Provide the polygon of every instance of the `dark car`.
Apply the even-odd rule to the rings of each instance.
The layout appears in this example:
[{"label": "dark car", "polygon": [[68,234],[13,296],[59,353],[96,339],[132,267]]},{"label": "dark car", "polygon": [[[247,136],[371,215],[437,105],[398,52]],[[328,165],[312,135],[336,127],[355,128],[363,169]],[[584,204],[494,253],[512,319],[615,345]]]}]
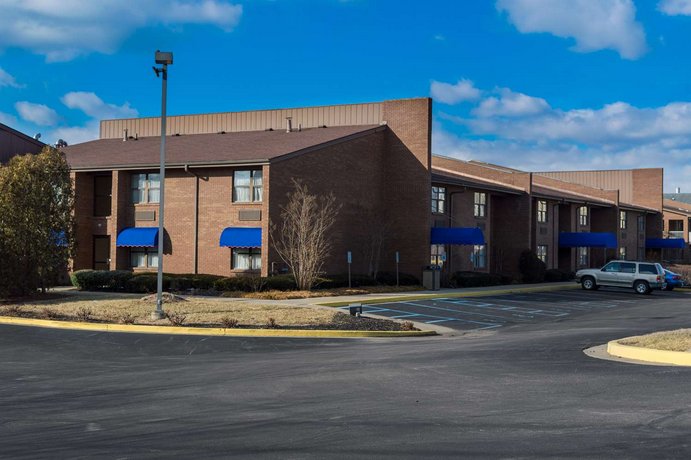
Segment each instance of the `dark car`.
[{"label": "dark car", "polygon": [[684,281],[682,276],[678,274],[665,269],[665,281],[666,285],[665,290],[670,291],[677,287],[683,287]]}]

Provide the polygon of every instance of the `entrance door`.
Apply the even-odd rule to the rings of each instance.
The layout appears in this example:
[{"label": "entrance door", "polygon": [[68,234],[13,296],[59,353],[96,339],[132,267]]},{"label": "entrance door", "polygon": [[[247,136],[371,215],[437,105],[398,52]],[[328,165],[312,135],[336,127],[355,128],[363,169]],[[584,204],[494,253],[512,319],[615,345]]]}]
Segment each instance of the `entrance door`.
[{"label": "entrance door", "polygon": [[93,270],[110,270],[110,236],[94,236],[93,245]]}]

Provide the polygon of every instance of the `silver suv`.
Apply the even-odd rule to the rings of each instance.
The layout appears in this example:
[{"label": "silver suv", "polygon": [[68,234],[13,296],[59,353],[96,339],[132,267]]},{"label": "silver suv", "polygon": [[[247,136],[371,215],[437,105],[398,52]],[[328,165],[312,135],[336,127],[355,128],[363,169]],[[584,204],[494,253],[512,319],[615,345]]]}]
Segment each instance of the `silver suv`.
[{"label": "silver suv", "polygon": [[576,274],[576,282],[580,283],[583,289],[590,290],[596,290],[601,286],[632,288],[639,294],[649,294],[654,289],[662,290],[665,286],[665,280],[664,269],[659,263],[624,261],[611,261],[600,269],[587,269],[579,270]]}]

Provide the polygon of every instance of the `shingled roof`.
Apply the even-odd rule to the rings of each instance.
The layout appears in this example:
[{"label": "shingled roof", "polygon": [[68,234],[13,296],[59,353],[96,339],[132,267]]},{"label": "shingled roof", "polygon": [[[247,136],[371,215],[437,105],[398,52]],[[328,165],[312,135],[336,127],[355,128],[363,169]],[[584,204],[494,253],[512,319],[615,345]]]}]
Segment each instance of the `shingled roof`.
[{"label": "shingled roof", "polygon": [[[284,131],[253,131],[229,133],[185,135],[175,135],[166,137],[166,163],[168,167],[178,167],[186,165],[204,165],[215,166],[227,164],[256,163],[269,162],[285,155],[296,154],[371,133],[385,128],[378,125],[367,125],[305,129],[288,133]],[[74,170],[103,170],[145,168],[157,167],[159,163],[160,147],[160,137],[147,137],[136,139],[103,139],[77,144],[63,148],[70,167]]]}]

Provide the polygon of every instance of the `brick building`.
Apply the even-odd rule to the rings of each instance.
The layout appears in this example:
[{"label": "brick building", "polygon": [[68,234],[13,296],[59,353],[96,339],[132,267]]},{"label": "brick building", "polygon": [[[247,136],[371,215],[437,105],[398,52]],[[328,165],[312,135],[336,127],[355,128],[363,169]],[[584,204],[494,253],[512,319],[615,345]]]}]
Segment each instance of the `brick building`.
[{"label": "brick building", "polygon": [[[448,273],[460,270],[492,271],[518,276],[518,257],[524,249],[534,249],[550,268],[568,270],[599,265],[611,258],[643,258],[657,254],[645,242],[662,236],[662,170],[531,173],[489,164],[431,155],[431,99],[421,98],[362,104],[168,117],[165,235],[158,235],[158,167],[160,118],[145,118],[101,121],[101,139],[64,148],[75,180],[78,254],[73,268],[150,270],[157,265],[157,237],[164,237],[164,265],[166,272],[230,274],[280,272],[281,262],[272,247],[269,235],[272,222],[277,222],[295,178],[319,195],[333,193],[342,207],[331,235],[334,250],[323,268],[331,274],[347,272],[346,252],[352,252],[352,273],[369,273],[375,264],[380,271],[393,271],[398,251],[401,271],[420,277],[424,265],[439,264]],[[372,256],[379,236],[384,236],[380,259]]]},{"label": "brick building", "polygon": [[[176,273],[206,273],[226,275],[249,272],[267,274],[281,265],[269,242],[270,223],[280,218],[280,210],[293,186],[293,179],[300,179],[315,194],[333,193],[342,207],[332,234],[333,254],[324,267],[330,274],[347,272],[346,252],[352,252],[353,273],[368,273],[373,230],[388,232],[381,256],[380,270],[394,270],[395,252],[399,252],[401,272],[418,273],[429,256],[431,99],[422,98],[367,104],[170,117],[168,123],[164,250],[164,270]],[[101,125],[101,139],[64,148],[75,181],[78,254],[73,269],[91,268],[148,270],[157,265],[155,244],[159,235],[149,228],[158,226],[158,157],[160,145],[159,118],[103,121]]]},{"label": "brick building", "polygon": [[28,153],[38,154],[45,145],[45,144],[6,125],[0,123],[0,164],[6,163],[11,157]]}]

